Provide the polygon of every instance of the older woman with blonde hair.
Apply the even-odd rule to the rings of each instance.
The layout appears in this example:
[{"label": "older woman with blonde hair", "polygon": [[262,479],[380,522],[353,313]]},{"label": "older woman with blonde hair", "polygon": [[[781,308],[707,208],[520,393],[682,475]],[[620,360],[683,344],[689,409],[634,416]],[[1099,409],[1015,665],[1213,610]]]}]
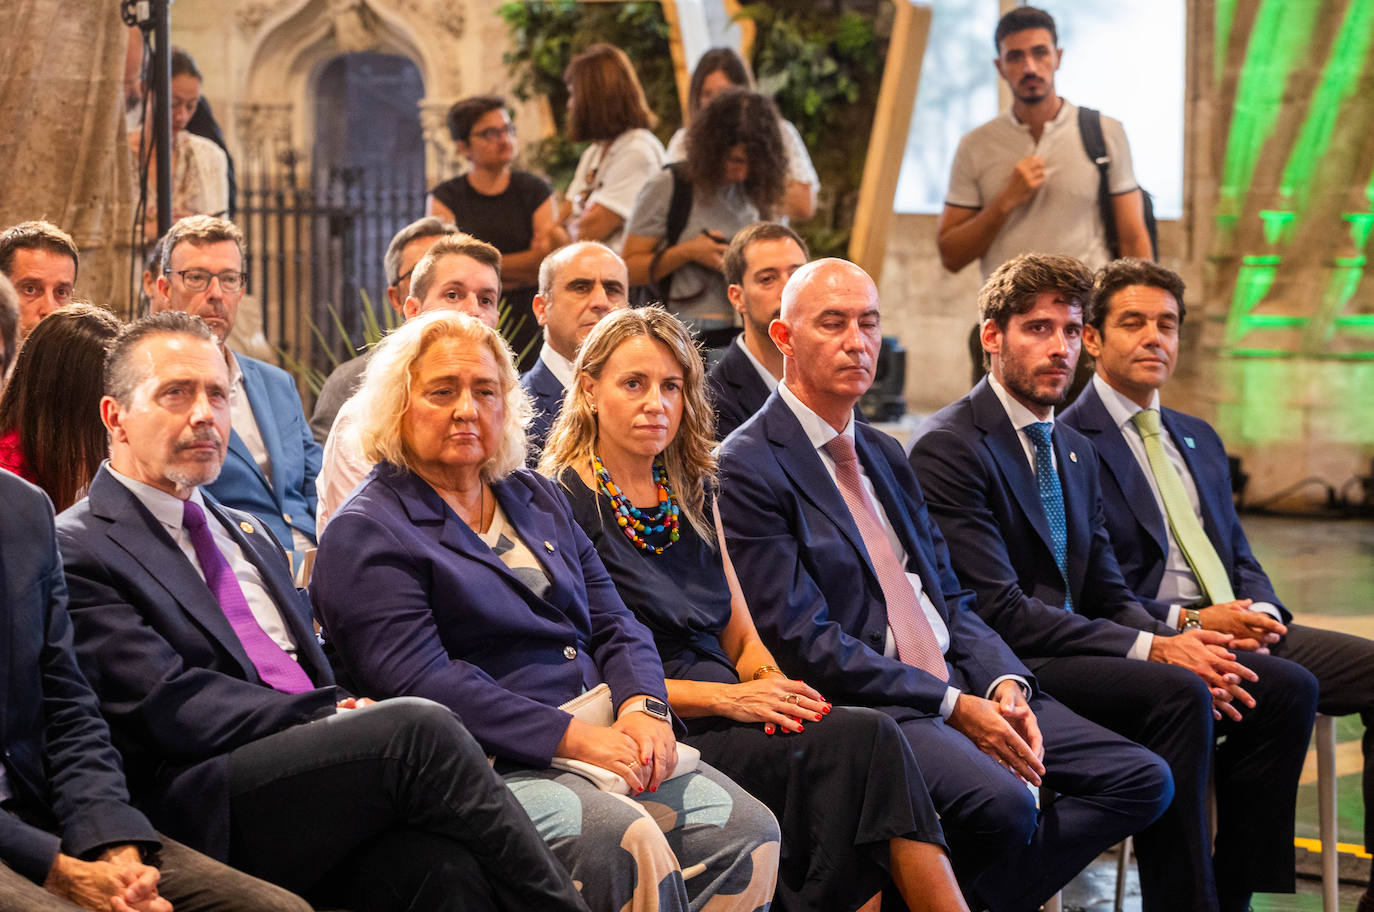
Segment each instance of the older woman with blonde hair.
[{"label": "older woman with blonde hair", "polygon": [[911,910],[967,910],[947,858],[942,831],[915,759],[894,720],[876,710],[833,706],[805,682],[788,678],[758,636],[715,526],[712,501],[715,470],[713,420],[701,359],[684,324],[659,307],[618,311],[603,318],[582,345],[562,410],[544,450],[540,470],[558,480],[626,604],[652,632],[666,672],[669,704],[688,723],[686,741],[771,808],[782,825],[782,855],[774,909],[836,912],[865,908],[891,882]]},{"label": "older woman with blonde hair", "polygon": [[[671,779],[678,751],[661,668],[650,633],[628,612],[556,485],[523,467],[530,408],[507,347],[496,331],[467,316],[438,311],[412,320],[383,340],[372,355],[358,396],[364,405],[359,431],[366,456],[378,464],[329,524],[321,541],[310,590],[321,622],[360,691],[375,696],[421,695],[452,708],[487,750],[593,910],[686,909],[754,910],[766,904],[776,876],[777,830],[771,814],[735,784],[707,766]],[[560,707],[604,683],[609,686],[609,726],[586,723]],[[630,790],[631,800],[597,789],[597,777],[549,768],[556,757],[614,773]]]}]

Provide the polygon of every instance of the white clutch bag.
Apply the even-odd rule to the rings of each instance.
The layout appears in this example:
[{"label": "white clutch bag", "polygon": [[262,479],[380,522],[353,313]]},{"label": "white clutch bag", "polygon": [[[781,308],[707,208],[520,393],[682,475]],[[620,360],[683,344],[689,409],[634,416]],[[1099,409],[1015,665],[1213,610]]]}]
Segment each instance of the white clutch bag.
[{"label": "white clutch bag", "polygon": [[[559,707],[584,723],[609,728],[615,721],[615,713],[610,690],[607,684],[603,683]],[[613,771],[582,761],[560,757],[553,757],[551,767],[581,775],[597,786],[600,790],[625,795],[629,794],[629,785],[623,778]],[[672,779],[695,770],[700,760],[700,752],[695,748],[680,741],[677,744],[677,763],[671,774],[665,779]]]}]

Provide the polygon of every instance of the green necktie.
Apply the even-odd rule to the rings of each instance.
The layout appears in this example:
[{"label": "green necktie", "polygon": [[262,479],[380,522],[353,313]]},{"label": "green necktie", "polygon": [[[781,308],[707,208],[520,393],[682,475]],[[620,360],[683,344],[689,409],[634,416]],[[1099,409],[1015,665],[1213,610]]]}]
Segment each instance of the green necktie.
[{"label": "green necktie", "polygon": [[1173,536],[1210,603],[1215,604],[1231,601],[1234,597],[1228,574],[1193,509],[1180,476],[1166,455],[1161,438],[1161,417],[1158,409],[1145,409],[1136,413],[1132,419],[1142,436],[1149,464],[1163,502]]}]

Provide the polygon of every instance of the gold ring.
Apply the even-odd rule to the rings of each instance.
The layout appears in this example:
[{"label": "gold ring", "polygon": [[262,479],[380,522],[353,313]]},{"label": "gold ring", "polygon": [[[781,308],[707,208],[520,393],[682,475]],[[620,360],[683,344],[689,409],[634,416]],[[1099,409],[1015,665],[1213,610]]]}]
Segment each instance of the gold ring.
[{"label": "gold ring", "polygon": [[639,762],[633,759],[628,762],[628,766],[632,769],[639,766]]},{"label": "gold ring", "polygon": [[795,693],[791,693],[785,698],[785,702],[790,704],[795,705],[799,703],[799,696]]}]

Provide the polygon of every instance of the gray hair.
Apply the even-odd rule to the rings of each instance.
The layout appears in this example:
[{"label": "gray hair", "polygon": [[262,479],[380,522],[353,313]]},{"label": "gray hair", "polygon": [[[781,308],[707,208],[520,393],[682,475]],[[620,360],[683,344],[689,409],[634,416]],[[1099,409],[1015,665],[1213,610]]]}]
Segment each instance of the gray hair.
[{"label": "gray hair", "polygon": [[410,405],[410,389],[420,357],[439,339],[457,339],[475,346],[484,346],[494,355],[504,404],[504,421],[496,451],[480,468],[483,481],[498,481],[524,465],[526,457],[526,430],[534,413],[531,399],[519,382],[511,351],[498,332],[468,315],[441,309],[412,319],[393,331],[372,349],[362,384],[355,397],[360,404],[357,433],[365,458],[374,463],[387,462],[409,471],[413,461],[402,432],[403,418]]},{"label": "gray hair", "polygon": [[168,310],[143,317],[125,326],[110,344],[104,363],[104,394],[111,397],[122,406],[129,407],[134,390],[146,377],[146,371],[138,367],[132,354],[146,339],[163,335],[182,335],[208,342],[219,349],[218,337],[202,319],[180,311]]},{"label": "gray hair", "polygon": [[611,254],[624,265],[623,259],[609,246],[599,241],[588,240],[573,243],[560,248],[547,255],[540,264],[538,278],[538,294],[547,301],[551,296],[558,271],[574,256],[589,248],[599,248]]},{"label": "gray hair", "polygon": [[459,232],[457,226],[453,223],[434,216],[425,216],[404,227],[391,239],[384,256],[384,269],[388,287],[399,284],[401,258],[405,247],[414,240],[427,237],[436,237]]}]

